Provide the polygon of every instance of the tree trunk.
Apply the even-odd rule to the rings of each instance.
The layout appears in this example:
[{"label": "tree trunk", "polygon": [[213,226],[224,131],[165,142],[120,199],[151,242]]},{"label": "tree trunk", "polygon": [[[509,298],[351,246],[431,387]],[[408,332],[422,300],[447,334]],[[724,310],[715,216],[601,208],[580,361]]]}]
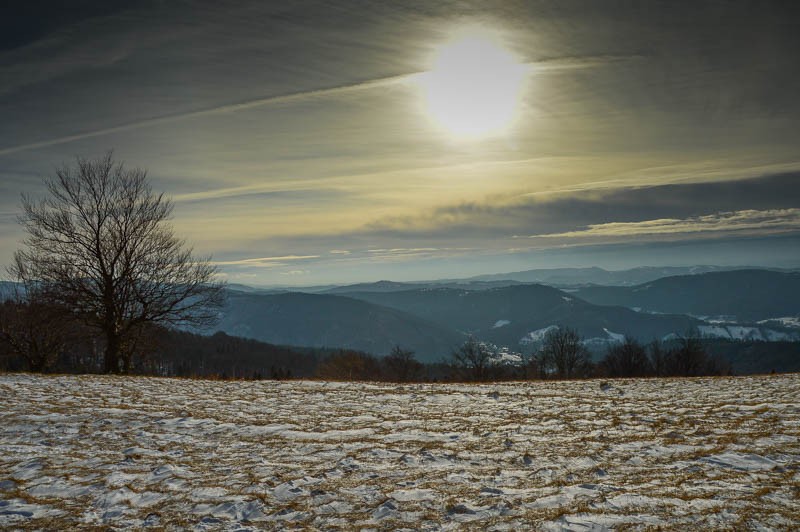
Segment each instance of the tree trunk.
[{"label": "tree trunk", "polygon": [[122,368],[121,372],[124,374],[127,374],[131,372],[131,353],[126,350],[120,353],[120,359],[122,364]]},{"label": "tree trunk", "polygon": [[106,346],[104,358],[105,373],[120,373],[120,358],[121,340],[119,334],[113,329],[105,330],[106,340]]}]

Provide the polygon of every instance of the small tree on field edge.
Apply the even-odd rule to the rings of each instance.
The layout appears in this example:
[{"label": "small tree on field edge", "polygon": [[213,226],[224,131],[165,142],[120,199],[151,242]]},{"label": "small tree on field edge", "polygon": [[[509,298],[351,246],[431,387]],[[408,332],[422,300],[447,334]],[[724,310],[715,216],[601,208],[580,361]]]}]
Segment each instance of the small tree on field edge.
[{"label": "small tree on field edge", "polygon": [[405,382],[415,380],[419,378],[423,369],[423,365],[415,359],[414,352],[402,348],[397,344],[389,354],[382,360],[387,370],[387,378],[401,382]]},{"label": "small tree on field edge", "polygon": [[561,379],[583,378],[591,375],[593,368],[588,350],[583,344],[580,335],[573,329],[560,327],[549,330],[544,338],[538,357],[540,366],[545,376]]}]

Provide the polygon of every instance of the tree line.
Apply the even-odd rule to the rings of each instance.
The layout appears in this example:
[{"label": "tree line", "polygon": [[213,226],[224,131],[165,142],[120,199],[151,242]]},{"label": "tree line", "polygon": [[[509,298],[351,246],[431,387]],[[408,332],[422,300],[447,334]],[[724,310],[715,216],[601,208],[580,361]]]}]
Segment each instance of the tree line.
[{"label": "tree line", "polygon": [[633,377],[659,377],[725,375],[731,374],[731,367],[721,356],[710,354],[701,338],[694,334],[679,336],[666,342],[657,340],[645,345],[628,336],[623,342],[610,344],[600,360],[595,362],[577,331],[568,327],[557,327],[548,331],[534,351],[526,356],[518,355],[520,362],[515,364],[503,363],[496,346],[470,338],[452,354],[448,365],[455,372],[452,376],[455,380],[476,381],[551,379],[565,380],[604,377],[620,378]]}]

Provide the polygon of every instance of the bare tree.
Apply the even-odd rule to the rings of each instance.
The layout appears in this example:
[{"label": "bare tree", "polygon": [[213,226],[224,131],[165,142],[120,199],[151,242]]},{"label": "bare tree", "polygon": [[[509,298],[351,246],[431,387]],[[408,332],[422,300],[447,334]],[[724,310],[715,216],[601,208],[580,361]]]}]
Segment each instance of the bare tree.
[{"label": "bare tree", "polygon": [[575,330],[568,328],[557,328],[549,331],[545,336],[539,356],[539,362],[545,374],[557,378],[565,379],[586,377],[590,375],[592,366],[588,351],[582,343],[581,338]]},{"label": "bare tree", "polygon": [[144,325],[152,322],[169,326],[210,324],[216,319],[216,308],[223,302],[223,285],[216,281],[216,268],[206,259],[197,259],[167,223],[174,207],[169,199],[153,192],[143,169],[125,169],[121,163],[115,163],[110,152],[97,160],[77,159],[77,166],[58,169],[54,178],[45,181],[49,195],[38,203],[23,195],[20,222],[27,233],[23,249],[17,251],[10,272],[27,283],[35,283],[50,300],[69,309],[91,326],[100,331],[105,343],[104,366],[108,373],[126,372],[130,370],[136,342]]},{"label": "bare tree", "polygon": [[541,359],[535,351],[523,356],[522,375],[523,379],[527,380],[534,379],[544,379],[546,376],[543,368],[541,364]]},{"label": "bare tree", "polygon": [[648,353],[651,366],[655,375],[659,377],[665,376],[667,373],[667,353],[664,349],[660,340],[654,339],[648,346]]},{"label": "bare tree", "polygon": [[653,375],[653,368],[647,356],[645,348],[633,338],[626,337],[624,343],[612,345],[608,348],[606,356],[602,362],[602,366],[610,377],[639,377]]},{"label": "bare tree", "polygon": [[731,369],[729,364],[723,360],[712,356],[708,353],[704,344],[697,331],[691,331],[686,334],[678,337],[676,343],[665,355],[665,375],[682,376],[721,375],[730,373]]},{"label": "bare tree", "polygon": [[388,378],[401,382],[406,382],[418,378],[423,368],[422,364],[416,360],[413,351],[403,349],[397,344],[383,361],[388,371]]},{"label": "bare tree", "polygon": [[488,380],[494,358],[492,349],[487,345],[470,336],[451,356],[453,365],[469,380],[480,381]]}]

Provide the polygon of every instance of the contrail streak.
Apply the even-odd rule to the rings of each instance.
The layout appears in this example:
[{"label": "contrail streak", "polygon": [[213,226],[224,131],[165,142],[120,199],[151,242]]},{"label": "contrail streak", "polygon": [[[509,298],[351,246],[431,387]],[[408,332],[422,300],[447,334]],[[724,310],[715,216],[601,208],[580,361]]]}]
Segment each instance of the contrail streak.
[{"label": "contrail streak", "polygon": [[[334,95],[372,89],[400,83],[425,75],[425,71],[405,74],[364,81],[351,84],[273,96],[170,115],[161,116],[102,129],[69,135],[51,139],[4,148],[0,148],[0,156],[46,147],[63,144],[79,140],[139,129],[194,118],[240,111],[264,106],[305,100],[310,98]],[[565,70],[587,68],[624,60],[629,60],[638,56],[599,56],[595,57],[577,57],[555,58],[532,62],[523,63],[523,65],[537,71]]]},{"label": "contrail streak", "polygon": [[268,105],[293,102],[321,96],[327,96],[376,88],[390,85],[412,79],[420,73],[407,74],[365,81],[353,84],[299,92],[262,98],[183,113],[152,118],[97,130],[0,149],[0,156],[6,155],[39,148],[63,144],[79,140],[148,127],[194,118],[240,111]]}]

